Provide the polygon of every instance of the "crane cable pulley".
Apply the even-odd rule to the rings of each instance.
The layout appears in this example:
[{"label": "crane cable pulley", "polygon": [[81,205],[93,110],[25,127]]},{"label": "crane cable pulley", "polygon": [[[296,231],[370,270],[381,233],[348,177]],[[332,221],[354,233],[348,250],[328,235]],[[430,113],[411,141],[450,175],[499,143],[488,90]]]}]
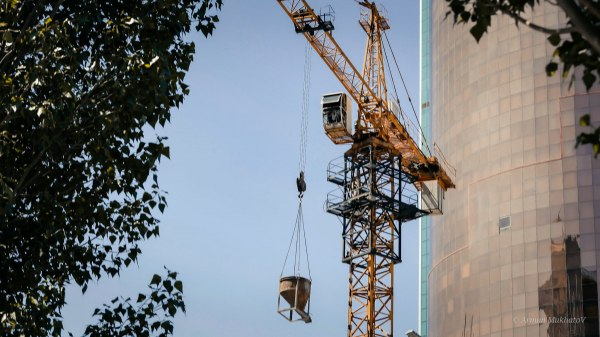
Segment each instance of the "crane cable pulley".
[{"label": "crane cable pulley", "polygon": [[298,189],[299,205],[294,229],[284,264],[280,275],[282,277],[293,242],[295,247],[294,258],[294,270],[300,277],[300,261],[302,257],[301,247],[302,237],[304,240],[304,245],[306,256],[309,279],[312,280],[310,272],[310,267],[302,209],[302,202],[303,194],[306,190],[306,183],[304,179],[305,175],[306,161],[307,137],[308,119],[310,96],[311,66],[311,56],[312,46],[308,40],[305,47],[303,98],[301,114],[301,135],[300,148],[299,171],[299,176],[296,180],[296,184]]}]

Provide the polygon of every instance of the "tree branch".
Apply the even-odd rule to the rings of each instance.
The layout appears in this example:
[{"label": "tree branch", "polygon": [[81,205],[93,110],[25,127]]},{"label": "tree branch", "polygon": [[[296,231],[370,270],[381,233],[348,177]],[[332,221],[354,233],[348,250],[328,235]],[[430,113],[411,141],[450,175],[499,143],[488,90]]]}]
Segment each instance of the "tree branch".
[{"label": "tree branch", "polygon": [[579,28],[578,31],[585,37],[588,42],[594,49],[598,53],[600,53],[600,39],[598,34],[598,30],[591,24],[589,20],[581,10],[581,8],[572,0],[557,0],[558,4],[565,12],[570,19],[573,25]]},{"label": "tree branch", "polygon": [[[22,28],[21,27],[21,32],[18,37],[14,40],[11,46],[14,51],[15,45],[24,35],[27,30],[30,23],[34,17],[37,13],[38,9],[41,5],[42,4],[42,0],[38,0],[36,4],[30,14],[27,18]],[[6,66],[9,63],[4,64],[0,63],[0,73],[4,74]]]},{"label": "tree branch", "polygon": [[579,31],[578,27],[568,27],[556,29],[552,29],[544,27],[537,25],[526,19],[525,19],[517,14],[507,10],[493,1],[487,0],[482,0],[484,1],[504,14],[510,16],[510,17],[536,31],[551,35],[554,34],[566,34],[574,32]]},{"label": "tree branch", "polygon": [[50,19],[53,19],[58,9],[64,1],[65,0],[62,0],[58,1],[58,3],[56,3],[50,16]]},{"label": "tree branch", "polygon": [[25,170],[13,192],[11,200],[13,203],[21,188],[23,184],[25,179],[31,170],[33,168],[46,152],[48,148],[48,146],[46,146],[34,159],[32,162]]},{"label": "tree branch", "polygon": [[592,1],[588,0],[580,0],[581,4],[588,8],[593,15],[600,19],[600,9],[597,4]]}]

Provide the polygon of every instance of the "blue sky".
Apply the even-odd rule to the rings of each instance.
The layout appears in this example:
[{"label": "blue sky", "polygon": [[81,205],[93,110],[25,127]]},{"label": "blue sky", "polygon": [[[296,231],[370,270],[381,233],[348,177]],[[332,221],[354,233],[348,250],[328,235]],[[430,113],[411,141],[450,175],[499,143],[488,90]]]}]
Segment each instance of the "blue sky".
[{"label": "blue sky", "polygon": [[[295,182],[298,171],[305,38],[294,33],[292,23],[275,0],[247,1],[225,0],[214,35],[206,40],[202,34],[190,34],[189,38],[195,40],[197,53],[185,81],[192,91],[180,109],[172,111],[171,125],[152,132],[169,137],[171,160],[163,160],[159,169],[159,186],[168,192],[169,207],[158,216],[161,220],[160,237],[143,243],[139,265],[128,268],[116,279],[103,278],[84,295],[74,286],[67,290],[67,307],[63,310],[66,330],[80,336],[91,319],[93,310],[119,295],[133,298],[143,291],[154,273],[164,274],[163,266],[178,272],[183,282],[187,313],[175,319],[175,336],[342,336],[346,335],[348,292],[348,265],[341,263],[342,253],[341,224],[335,217],[322,211],[326,195],[336,187],[326,181],[326,167],[331,160],[341,156],[348,146],[336,146],[324,135],[320,114],[320,99],[323,94],[344,91],[342,86],[313,50],[306,175],[307,189],[303,204],[313,283],[311,311],[313,324],[289,323],[276,313],[278,281],[296,216],[298,201]],[[419,1],[382,0],[390,15],[391,29],[388,33],[410,93],[418,110],[419,76]],[[418,223],[414,221],[403,225],[402,247],[403,263],[395,266],[395,335],[418,328]],[[334,37],[358,69],[362,68],[366,35],[358,23],[359,5],[351,0],[308,0],[313,9],[332,4],[336,14]]]}]

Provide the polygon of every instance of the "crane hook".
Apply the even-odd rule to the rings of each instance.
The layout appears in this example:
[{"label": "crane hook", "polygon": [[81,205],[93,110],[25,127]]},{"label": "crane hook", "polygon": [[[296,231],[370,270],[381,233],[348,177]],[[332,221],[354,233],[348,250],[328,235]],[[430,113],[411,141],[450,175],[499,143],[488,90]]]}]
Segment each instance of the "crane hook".
[{"label": "crane hook", "polygon": [[301,171],[299,176],[300,177],[296,179],[297,188],[299,193],[298,196],[300,199],[303,197],[303,194],[306,190],[306,184],[304,178],[304,172]]}]

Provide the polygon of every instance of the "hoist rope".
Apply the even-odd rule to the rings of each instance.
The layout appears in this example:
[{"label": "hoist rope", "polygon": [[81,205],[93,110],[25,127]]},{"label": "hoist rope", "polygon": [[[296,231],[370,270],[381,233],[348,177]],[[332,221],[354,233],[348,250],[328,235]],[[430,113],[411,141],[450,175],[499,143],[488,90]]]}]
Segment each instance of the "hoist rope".
[{"label": "hoist rope", "polygon": [[280,275],[280,279],[282,277],[288,260],[292,245],[293,243],[295,248],[294,257],[294,264],[293,269],[297,274],[297,276],[300,276],[300,263],[302,256],[301,248],[302,238],[304,239],[304,244],[309,278],[312,282],[308,252],[307,243],[305,231],[305,226],[303,218],[302,207],[302,200],[300,199],[299,207],[294,228],[282,270]]},{"label": "hoist rope", "polygon": [[309,279],[312,280],[311,276],[304,220],[302,210],[302,201],[303,193],[306,187],[304,180],[304,173],[306,166],[307,135],[310,97],[311,65],[311,56],[312,46],[308,39],[305,48],[303,95],[301,118],[301,129],[300,152],[299,166],[300,176],[297,181],[299,192],[299,205],[294,228],[280,277],[282,276],[293,244],[295,249],[294,256],[294,264],[293,269],[299,277],[302,257],[302,239],[304,239],[304,243]]},{"label": "hoist rope", "polygon": [[399,73],[403,84],[410,103],[414,114],[421,133],[422,141],[424,143],[428,150],[430,155],[432,155],[432,153],[429,147],[428,143],[426,139],[420,123],[419,118],[416,113],[416,111],[413,104],[409,94],[407,88],[396,59],[392,48],[386,33],[387,32],[383,31],[388,45]]},{"label": "hoist rope", "polygon": [[[295,237],[296,237],[296,231],[299,221],[299,217],[300,213],[297,213],[296,221],[295,224],[293,232],[288,249],[282,270],[280,276],[280,278],[283,274],[287,260],[288,259],[290,250]],[[295,252],[294,258],[296,259],[296,254]],[[295,269],[295,264],[294,266],[294,271]]]},{"label": "hoist rope", "polygon": [[304,78],[303,89],[303,94],[301,126],[300,156],[299,169],[300,172],[304,172],[306,165],[307,134],[310,94],[311,70],[311,55],[312,47],[308,39],[305,46]]},{"label": "hoist rope", "polygon": [[[302,228],[304,240],[305,249],[307,262],[307,266],[309,277],[310,280],[312,281],[311,273],[310,268],[310,263],[308,253],[307,242],[306,238],[305,227],[304,223],[303,216],[302,212],[300,210]],[[300,204],[300,209],[301,207],[301,202]]]}]

